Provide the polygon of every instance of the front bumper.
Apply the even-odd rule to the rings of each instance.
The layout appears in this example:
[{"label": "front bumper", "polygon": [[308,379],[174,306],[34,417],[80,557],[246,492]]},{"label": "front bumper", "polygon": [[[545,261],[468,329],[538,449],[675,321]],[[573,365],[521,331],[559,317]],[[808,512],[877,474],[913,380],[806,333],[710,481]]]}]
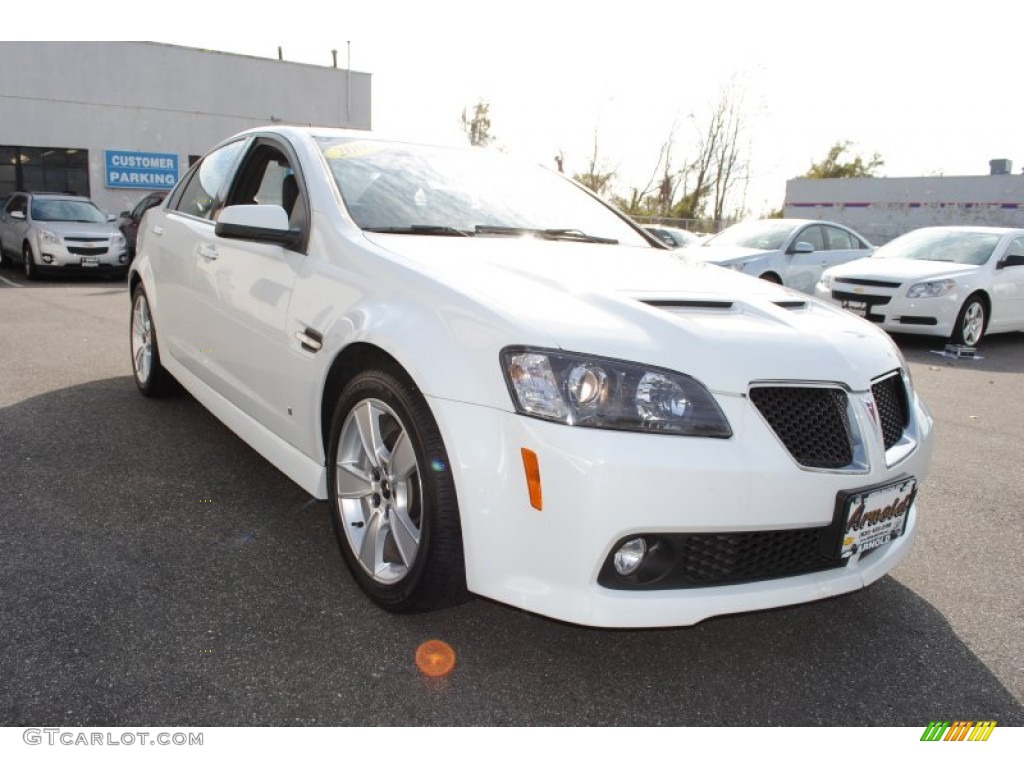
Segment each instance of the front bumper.
[{"label": "front bumper", "polygon": [[[462,519],[468,586],[472,592],[560,620],[602,627],[655,627],[693,624],[711,616],[813,601],[859,589],[886,574],[908,554],[916,534],[917,508],[912,506],[904,535],[864,557],[852,556],[845,566],[817,572],[732,585],[679,589],[635,590],[608,589],[597,582],[612,546],[631,534],[749,532],[829,526],[841,491],[881,484],[908,475],[924,480],[930,452],[931,418],[914,396],[912,421],[918,447],[889,467],[882,444],[870,447],[867,471],[852,473],[807,470],[798,466],[745,396],[717,396],[735,434],[728,440],[619,432],[561,426],[489,408],[433,398],[428,399],[444,437],[456,483]],[[531,507],[520,449],[528,448],[538,455],[543,493],[542,512]],[[871,417],[865,409],[856,416],[866,423]]]},{"label": "front bumper", "polygon": [[38,251],[37,265],[42,270],[66,269],[70,271],[96,271],[127,270],[129,263],[128,247],[111,248],[106,246],[88,247],[84,245],[74,245],[42,243]]},{"label": "front bumper", "polygon": [[844,299],[864,302],[869,306],[866,313],[857,312],[858,316],[864,317],[887,332],[948,337],[952,335],[962,299],[958,291],[937,298],[909,299],[905,296],[906,286],[902,286],[898,291],[883,289],[872,289],[863,293],[848,293],[835,287],[829,291],[820,282],[815,288],[815,297],[841,307]]}]

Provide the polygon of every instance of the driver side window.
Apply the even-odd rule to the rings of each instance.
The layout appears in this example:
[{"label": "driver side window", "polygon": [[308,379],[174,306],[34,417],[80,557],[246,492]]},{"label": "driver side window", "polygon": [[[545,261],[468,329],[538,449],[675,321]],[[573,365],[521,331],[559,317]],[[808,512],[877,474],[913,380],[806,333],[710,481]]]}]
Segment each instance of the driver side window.
[{"label": "driver side window", "polygon": [[826,250],[822,228],[817,225],[813,225],[806,228],[798,234],[794,241],[794,244],[798,242],[806,242],[812,245],[816,251]]},{"label": "driver side window", "polygon": [[304,200],[298,178],[287,156],[278,148],[265,142],[256,145],[242,164],[227,200],[227,205],[274,205],[282,207],[289,218],[289,225],[294,228],[304,229],[306,219]]}]

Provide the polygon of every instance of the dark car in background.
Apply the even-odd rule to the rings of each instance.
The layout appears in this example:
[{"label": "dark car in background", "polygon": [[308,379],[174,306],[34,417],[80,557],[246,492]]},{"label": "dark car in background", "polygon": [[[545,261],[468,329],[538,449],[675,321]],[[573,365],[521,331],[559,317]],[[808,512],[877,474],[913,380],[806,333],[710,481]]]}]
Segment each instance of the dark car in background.
[{"label": "dark car in background", "polygon": [[164,191],[152,193],[141,199],[131,211],[124,211],[120,213],[117,223],[118,228],[123,235],[126,241],[130,261],[134,259],[139,226],[146,211],[162,203],[168,193]]}]

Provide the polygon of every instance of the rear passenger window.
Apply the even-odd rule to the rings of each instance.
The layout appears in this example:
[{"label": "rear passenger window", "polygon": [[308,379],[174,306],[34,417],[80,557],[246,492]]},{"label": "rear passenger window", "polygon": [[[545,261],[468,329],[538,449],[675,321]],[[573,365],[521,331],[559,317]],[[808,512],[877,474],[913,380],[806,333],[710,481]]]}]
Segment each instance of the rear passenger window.
[{"label": "rear passenger window", "polygon": [[245,143],[244,141],[236,141],[217,150],[206,157],[192,174],[175,207],[181,213],[206,219],[211,218],[218,195],[239,154]]}]

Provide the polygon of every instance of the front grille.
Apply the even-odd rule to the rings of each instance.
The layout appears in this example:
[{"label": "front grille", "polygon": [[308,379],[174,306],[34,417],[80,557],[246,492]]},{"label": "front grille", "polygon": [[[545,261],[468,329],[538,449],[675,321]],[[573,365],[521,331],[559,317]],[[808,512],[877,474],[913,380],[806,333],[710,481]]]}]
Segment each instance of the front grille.
[{"label": "front grille", "polygon": [[[837,557],[837,526],[831,525],[827,527],[748,532],[684,534],[650,534],[665,551],[651,554],[663,564],[655,577],[646,579],[642,570],[636,577],[619,577],[614,570],[612,554],[608,556],[598,578],[599,585],[614,589],[637,590],[691,588],[727,585],[793,576],[844,566],[847,561]],[[624,543],[625,539],[614,546],[611,553]]]},{"label": "front grille", "polygon": [[69,253],[77,255],[90,256],[103,255],[107,253],[108,249],[106,246],[98,247],[68,246],[67,249]]},{"label": "front grille", "polygon": [[847,410],[847,395],[843,389],[828,387],[808,387],[761,386],[750,389],[750,398],[776,434],[799,464],[809,468],[837,469],[849,466],[853,461],[852,435]]},{"label": "front grille", "polygon": [[870,279],[854,278],[840,278],[835,278],[836,283],[850,284],[866,286],[892,288],[899,288],[902,283]]},{"label": "front grille", "polygon": [[831,295],[834,300],[860,302],[873,306],[879,306],[888,304],[892,297],[862,294],[833,290]]},{"label": "front grille", "polygon": [[886,451],[898,442],[909,423],[909,406],[906,389],[903,382],[902,376],[897,372],[873,384],[872,391],[878,412],[878,417],[882,430]]}]

